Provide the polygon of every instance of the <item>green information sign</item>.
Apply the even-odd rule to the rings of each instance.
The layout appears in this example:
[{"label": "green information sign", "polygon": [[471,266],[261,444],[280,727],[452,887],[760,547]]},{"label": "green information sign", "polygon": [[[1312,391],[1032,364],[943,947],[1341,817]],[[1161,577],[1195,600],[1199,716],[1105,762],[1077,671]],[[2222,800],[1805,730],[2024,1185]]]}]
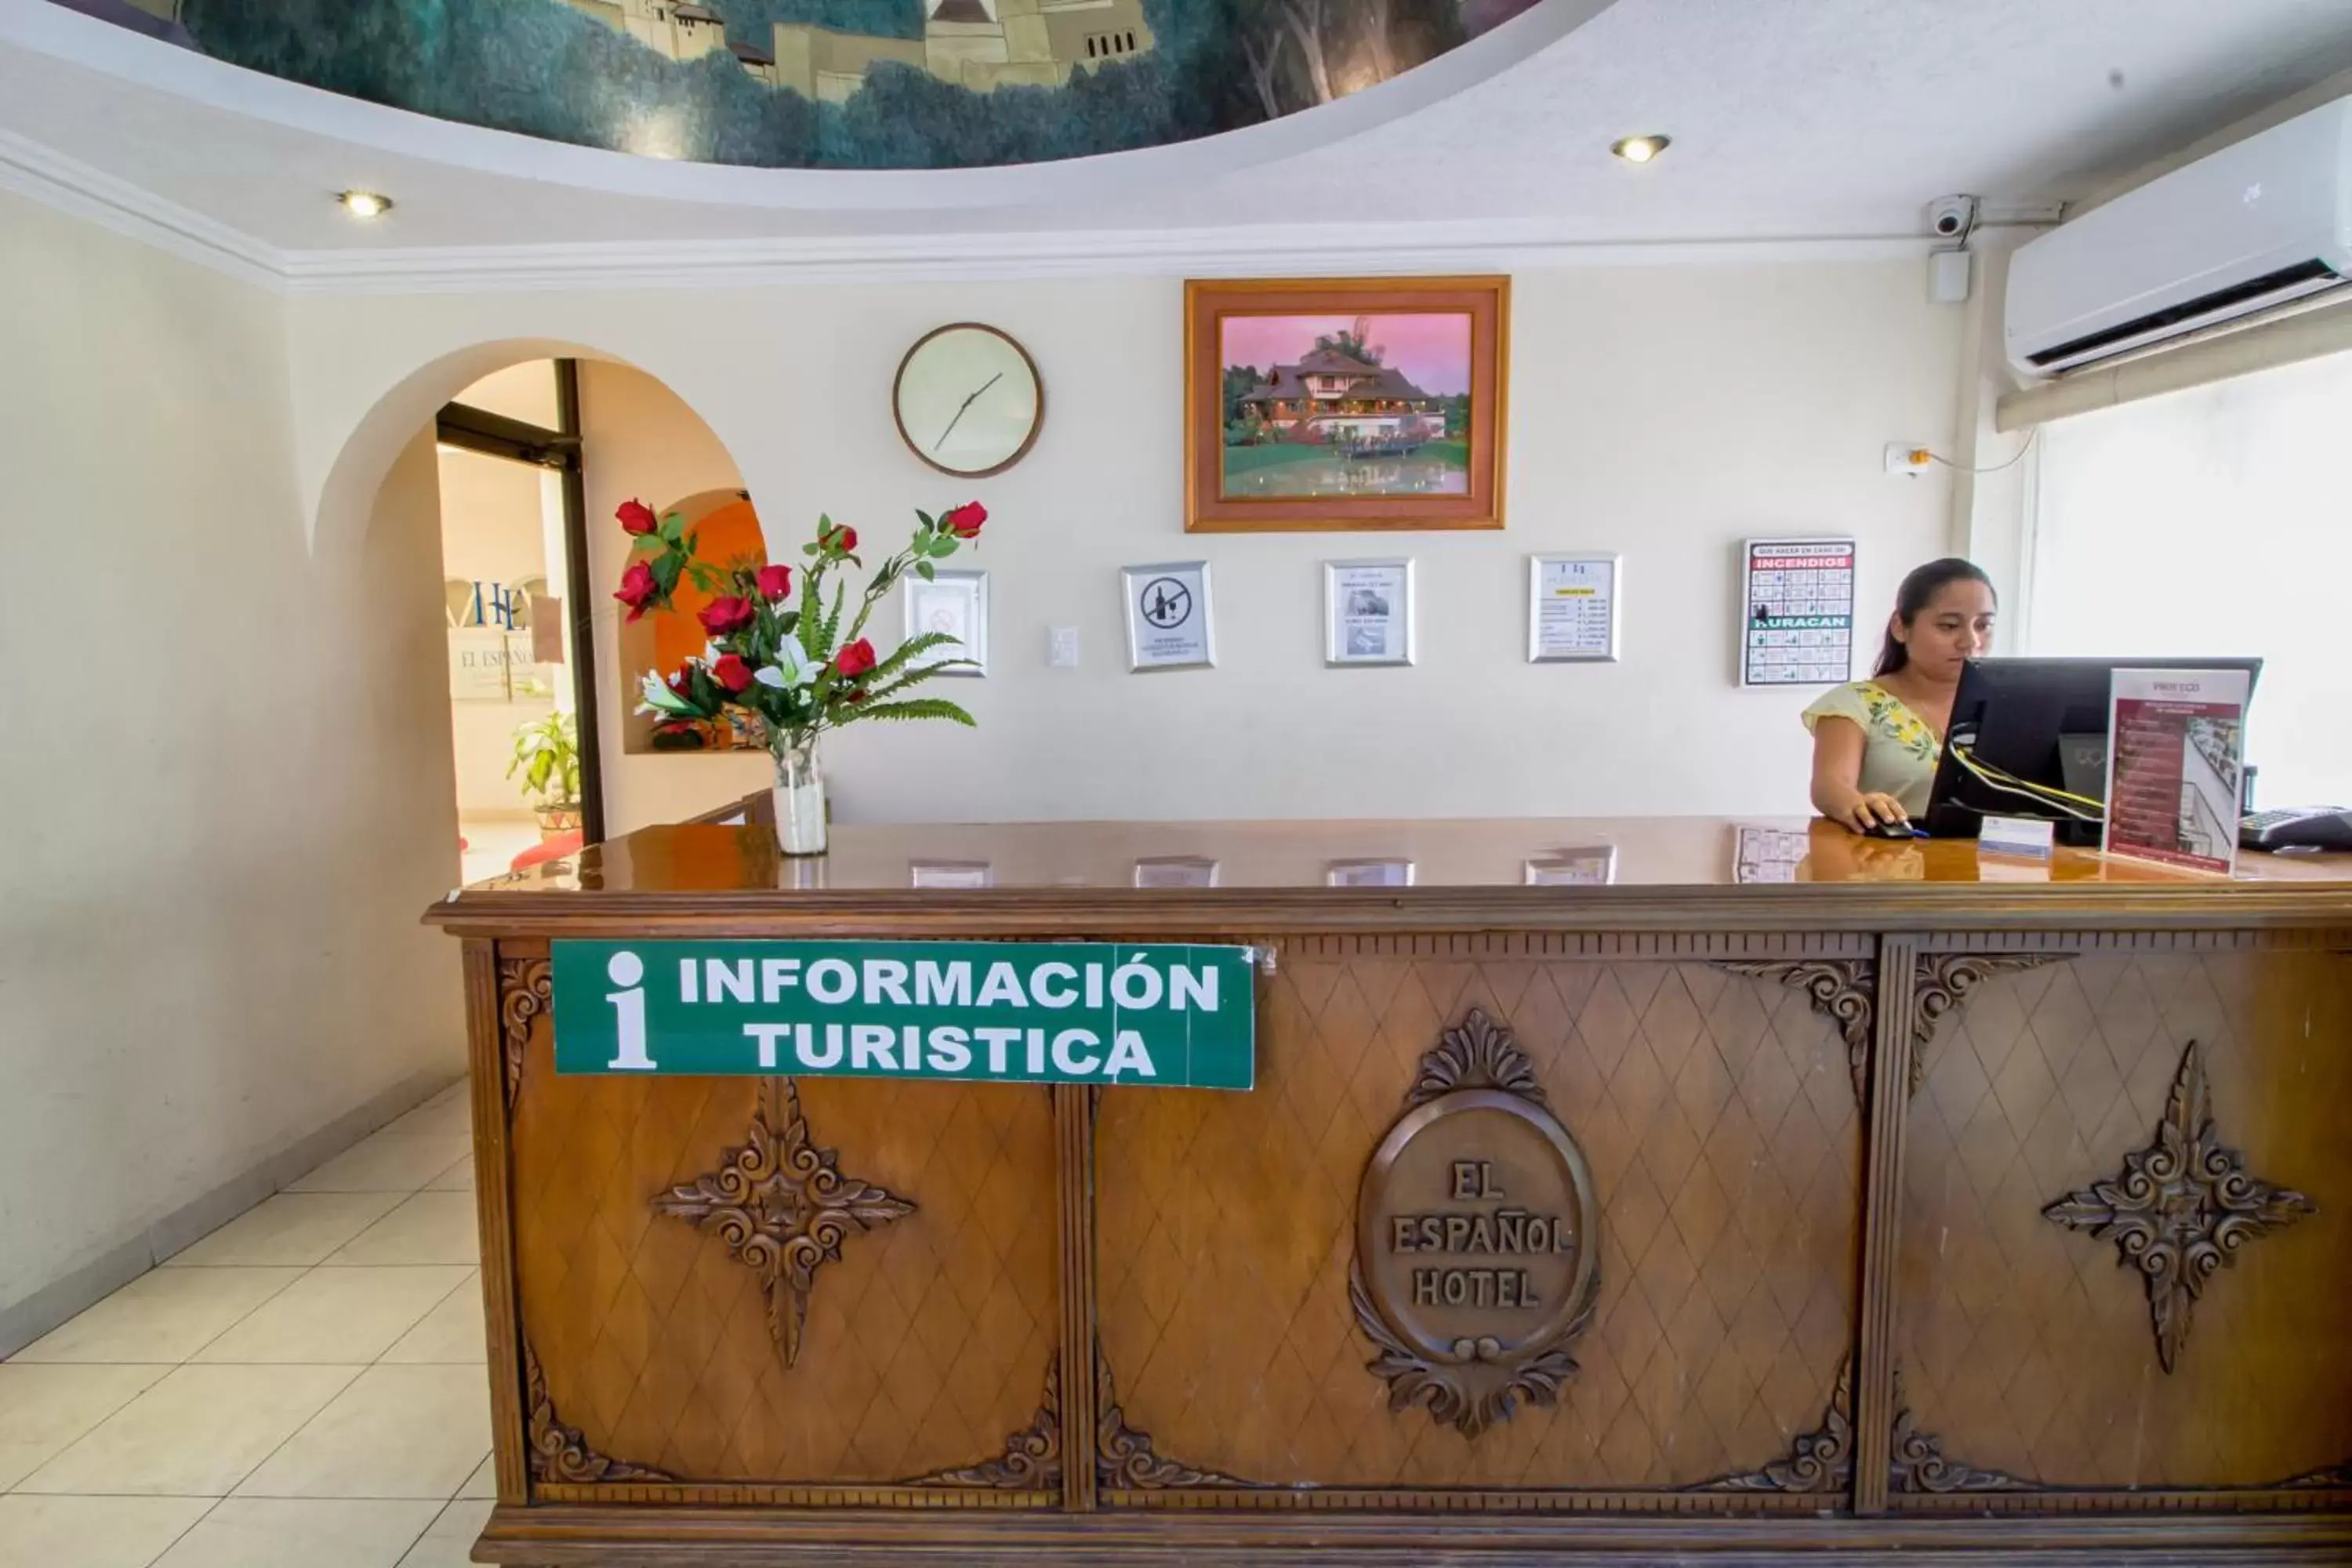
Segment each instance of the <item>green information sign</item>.
[{"label": "green information sign", "polygon": [[971,1081],[1111,1083],[1247,1089],[1254,1086],[1255,1015],[1251,950],[1243,947],[1056,942],[555,941],[551,945],[555,1061],[559,1073],[835,1076]]}]

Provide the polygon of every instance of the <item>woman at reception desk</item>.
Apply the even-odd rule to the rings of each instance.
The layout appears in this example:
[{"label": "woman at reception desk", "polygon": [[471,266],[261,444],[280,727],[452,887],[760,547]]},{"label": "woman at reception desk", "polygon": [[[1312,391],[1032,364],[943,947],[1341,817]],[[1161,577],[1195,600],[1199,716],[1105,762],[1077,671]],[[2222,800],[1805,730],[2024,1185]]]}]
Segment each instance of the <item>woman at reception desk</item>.
[{"label": "woman at reception desk", "polygon": [[[2327,857],[2204,878],[2060,850],[2037,880],[1986,880],[1973,843],[1874,844],[1831,825],[1654,821],[841,827],[823,861],[786,865],[761,823],[659,826],[450,897],[428,916],[465,942],[499,1495],[478,1555],[527,1563],[1014,1562],[1065,1549],[1094,1561],[1778,1561],[1830,1548],[1890,1564],[1948,1549],[2011,1549],[2038,1562],[2346,1562],[2352,1521],[2352,865]],[[1764,826],[1797,847],[1791,881],[1738,881],[1742,834]]]},{"label": "woman at reception desk", "polygon": [[1837,687],[1805,710],[1801,718],[1815,739],[1811,802],[1826,817],[1862,834],[1899,826],[1926,814],[1942,743],[1965,664],[1990,647],[1997,605],[1994,592],[1983,571],[1962,558],[1946,558],[1919,566],[1902,580],[1872,678]]}]

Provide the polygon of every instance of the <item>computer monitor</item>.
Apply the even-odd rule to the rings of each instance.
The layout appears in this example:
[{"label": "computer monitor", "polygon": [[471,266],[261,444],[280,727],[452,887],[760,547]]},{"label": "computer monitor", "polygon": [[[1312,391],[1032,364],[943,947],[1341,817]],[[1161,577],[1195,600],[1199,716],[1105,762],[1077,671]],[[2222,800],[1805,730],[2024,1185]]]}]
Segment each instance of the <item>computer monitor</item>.
[{"label": "computer monitor", "polygon": [[2053,818],[2060,843],[2097,844],[2100,823],[2080,820],[2025,795],[1998,789],[1960,764],[1954,749],[1965,750],[1973,760],[2031,784],[2105,801],[2112,673],[2116,669],[2243,669],[2252,683],[2262,666],[2260,658],[1990,658],[1968,660],[1957,692],[1924,826],[1932,837],[1974,837],[1985,815]]}]

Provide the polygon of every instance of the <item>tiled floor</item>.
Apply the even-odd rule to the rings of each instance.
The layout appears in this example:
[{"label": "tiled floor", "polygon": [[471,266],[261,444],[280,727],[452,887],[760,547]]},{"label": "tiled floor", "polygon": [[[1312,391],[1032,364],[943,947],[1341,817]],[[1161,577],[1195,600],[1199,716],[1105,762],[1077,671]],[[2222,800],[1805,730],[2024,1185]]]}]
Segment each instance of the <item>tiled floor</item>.
[{"label": "tiled floor", "polygon": [[466,1096],[459,1084],[0,1364],[0,1568],[457,1568],[491,1509],[490,1442]]},{"label": "tiled floor", "polygon": [[542,841],[536,821],[529,817],[507,818],[468,816],[461,818],[459,830],[466,846],[461,856],[461,879],[467,885],[509,871],[513,857]]}]

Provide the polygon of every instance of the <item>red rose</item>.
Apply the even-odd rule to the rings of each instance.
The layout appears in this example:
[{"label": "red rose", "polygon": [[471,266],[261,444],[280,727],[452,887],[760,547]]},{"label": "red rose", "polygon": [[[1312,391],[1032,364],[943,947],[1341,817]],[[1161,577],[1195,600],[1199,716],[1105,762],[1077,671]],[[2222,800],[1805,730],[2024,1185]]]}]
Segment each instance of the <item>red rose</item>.
[{"label": "red rose", "polygon": [[949,511],[942,520],[943,524],[961,540],[970,541],[978,537],[988,517],[987,510],[980,502],[972,501],[957,507]]},{"label": "red rose", "polygon": [[659,521],[654,511],[641,501],[634,499],[625,502],[617,509],[616,516],[625,531],[632,535],[644,535],[655,532]]},{"label": "red rose", "polygon": [[877,662],[875,652],[869,641],[862,637],[840,648],[835,662],[837,672],[843,677],[851,678],[866,673],[874,668]]},{"label": "red rose", "polygon": [[620,589],[613,595],[629,608],[627,620],[634,623],[653,605],[659,595],[658,584],[649,565],[643,561],[630,565],[623,574]]},{"label": "red rose", "polygon": [[751,667],[737,655],[730,653],[721,656],[710,668],[710,675],[713,680],[731,693],[740,693],[752,682],[753,675]]},{"label": "red rose", "polygon": [[858,537],[855,529],[844,526],[835,530],[833,538],[834,546],[845,553],[855,552],[857,548]]},{"label": "red rose", "polygon": [[768,565],[761,568],[757,574],[757,591],[762,597],[772,601],[782,599],[790,595],[792,578],[791,568],[782,565]]},{"label": "red rose", "polygon": [[748,599],[729,595],[715,598],[699,612],[698,619],[704,629],[713,637],[726,637],[751,624],[756,614],[755,606]]}]

